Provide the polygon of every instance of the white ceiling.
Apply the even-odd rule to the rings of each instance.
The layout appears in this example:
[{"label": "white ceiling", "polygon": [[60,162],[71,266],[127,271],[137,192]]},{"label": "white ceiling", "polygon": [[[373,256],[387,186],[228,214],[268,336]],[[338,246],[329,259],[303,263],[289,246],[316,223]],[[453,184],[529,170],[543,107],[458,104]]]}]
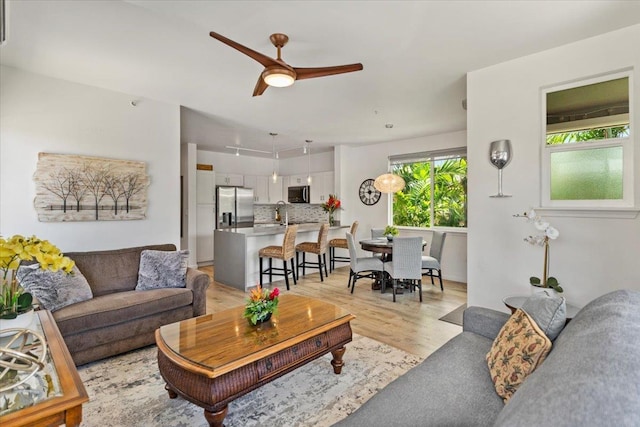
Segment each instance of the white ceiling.
[{"label": "white ceiling", "polygon": [[[142,103],[147,98],[182,105],[182,142],[197,142],[199,149],[232,152],[222,147],[235,144],[252,149],[272,150],[270,132],[277,132],[276,149],[300,146],[309,138],[317,151],[338,144],[362,144],[402,139],[466,129],[466,118],[461,101],[466,98],[466,72],[576,41],[640,22],[640,1],[235,1],[142,0],[120,1],[8,1],[8,41],[0,49],[1,64],[66,80],[131,94]],[[263,67],[252,59],[208,36],[211,30],[275,58],[276,53],[268,38],[271,33],[283,32],[291,38],[282,55],[288,64],[299,67],[326,66],[362,62],[364,71],[295,82],[290,88],[270,88],[260,97],[250,96]]]}]

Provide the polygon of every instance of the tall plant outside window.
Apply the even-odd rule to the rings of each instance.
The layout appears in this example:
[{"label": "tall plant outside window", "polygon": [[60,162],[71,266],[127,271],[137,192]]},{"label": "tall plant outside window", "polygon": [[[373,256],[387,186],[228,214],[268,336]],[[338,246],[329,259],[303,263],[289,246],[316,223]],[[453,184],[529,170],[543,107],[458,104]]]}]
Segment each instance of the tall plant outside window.
[{"label": "tall plant outside window", "polygon": [[444,152],[418,153],[407,155],[390,157],[391,167],[392,172],[402,177],[406,183],[405,188],[393,195],[393,224],[397,226],[405,226],[429,228],[434,227],[456,227],[463,228],[467,226],[467,168],[466,149],[457,149]]}]

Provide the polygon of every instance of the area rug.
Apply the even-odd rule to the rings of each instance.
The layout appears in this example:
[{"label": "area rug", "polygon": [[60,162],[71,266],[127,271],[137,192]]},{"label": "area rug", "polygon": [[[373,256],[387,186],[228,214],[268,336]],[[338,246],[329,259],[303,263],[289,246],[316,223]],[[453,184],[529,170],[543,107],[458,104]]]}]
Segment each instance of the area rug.
[{"label": "area rug", "polygon": [[[354,411],[384,386],[420,362],[420,358],[371,339],[354,334],[353,341],[346,346],[347,350],[343,358],[345,364],[340,375],[335,375],[330,364],[332,357],[330,353],[303,366],[243,396],[229,404],[229,410],[224,422],[226,427],[273,426],[330,426]],[[91,400],[83,406],[83,426],[90,427],[164,426],[181,427],[207,426],[202,409],[180,398],[169,399],[157,366],[157,350],[154,345],[119,356],[81,366],[78,370]]]},{"label": "area rug", "polygon": [[463,325],[463,313],[467,306],[465,303],[454,310],[439,319],[439,320],[454,324],[461,326]]}]

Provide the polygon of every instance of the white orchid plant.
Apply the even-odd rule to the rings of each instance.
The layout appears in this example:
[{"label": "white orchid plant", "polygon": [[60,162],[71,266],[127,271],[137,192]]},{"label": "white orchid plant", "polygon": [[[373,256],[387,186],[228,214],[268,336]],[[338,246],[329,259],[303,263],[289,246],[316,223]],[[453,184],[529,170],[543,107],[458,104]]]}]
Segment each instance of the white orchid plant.
[{"label": "white orchid plant", "polygon": [[541,232],[540,234],[527,236],[524,240],[530,244],[544,247],[544,258],[543,275],[542,280],[536,276],[530,277],[530,284],[535,286],[554,289],[557,293],[562,293],[563,289],[556,278],[548,276],[549,268],[549,241],[559,238],[559,231],[553,227],[532,209],[528,212],[525,212],[523,216],[526,217],[528,222],[532,222],[537,230]]}]

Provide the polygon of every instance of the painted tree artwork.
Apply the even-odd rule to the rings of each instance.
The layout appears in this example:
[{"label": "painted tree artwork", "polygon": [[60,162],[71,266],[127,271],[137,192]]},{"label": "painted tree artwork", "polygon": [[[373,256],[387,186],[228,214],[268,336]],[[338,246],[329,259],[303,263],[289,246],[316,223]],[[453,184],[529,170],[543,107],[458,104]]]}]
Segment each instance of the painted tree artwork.
[{"label": "painted tree artwork", "polygon": [[146,214],[148,177],[146,173],[146,166],[144,162],[72,155],[44,153],[39,153],[37,168],[33,178],[36,184],[36,195],[34,206],[38,214],[39,221],[46,222],[118,220],[133,220],[144,219]]}]

